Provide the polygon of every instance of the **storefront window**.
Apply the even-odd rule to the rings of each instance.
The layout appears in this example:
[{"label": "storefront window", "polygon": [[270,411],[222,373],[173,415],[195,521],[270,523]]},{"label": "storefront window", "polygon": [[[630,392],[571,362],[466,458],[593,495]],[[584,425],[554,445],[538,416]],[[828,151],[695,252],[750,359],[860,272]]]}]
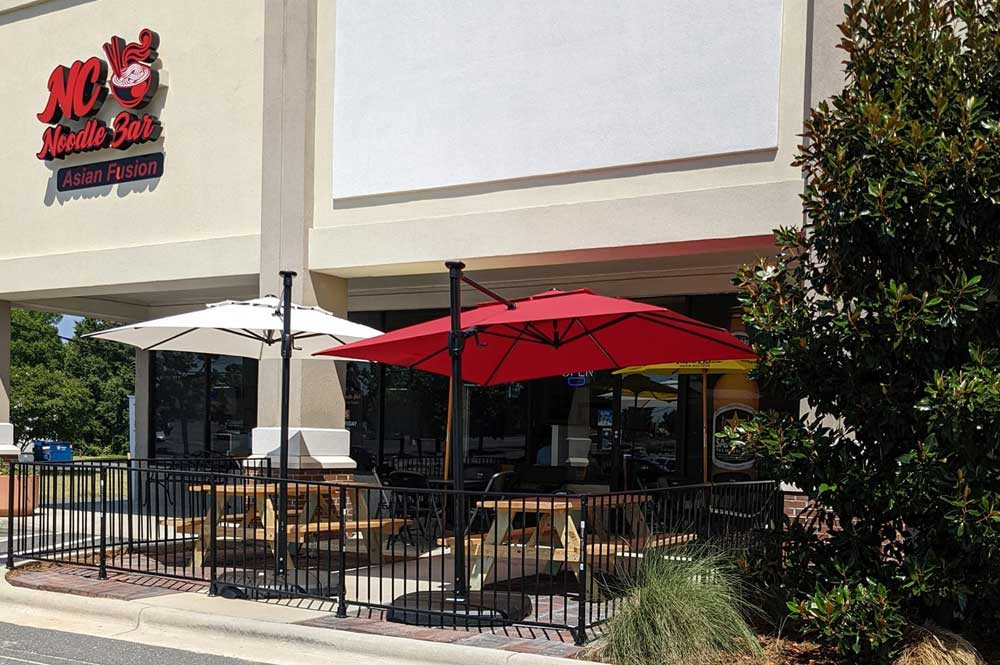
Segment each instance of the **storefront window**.
[{"label": "storefront window", "polygon": [[257,361],[252,359],[174,352],[153,352],[151,360],[151,451],[154,457],[246,456],[250,451],[250,433],[256,425],[257,409]]},{"label": "storefront window", "polygon": [[513,383],[486,387],[470,387],[468,393],[468,455],[496,456],[512,459],[523,458],[529,431],[530,405],[530,389],[527,383]]}]

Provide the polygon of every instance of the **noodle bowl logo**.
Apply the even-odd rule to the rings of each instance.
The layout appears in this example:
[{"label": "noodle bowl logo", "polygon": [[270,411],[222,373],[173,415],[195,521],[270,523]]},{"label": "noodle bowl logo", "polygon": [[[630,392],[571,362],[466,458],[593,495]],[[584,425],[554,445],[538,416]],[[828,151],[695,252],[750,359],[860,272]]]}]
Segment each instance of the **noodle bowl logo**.
[{"label": "noodle bowl logo", "polygon": [[[49,97],[43,110],[35,115],[40,122],[51,125],[42,133],[42,149],[35,155],[42,160],[60,159],[68,155],[110,147],[124,150],[134,144],[158,140],[162,130],[159,120],[151,114],[136,115],[130,111],[143,108],[154,98],[159,82],[158,73],[151,66],[158,58],[159,36],[149,28],[139,32],[139,42],[129,43],[115,35],[103,47],[107,62],[97,57],[75,62],[70,66],[59,65],[50,74],[48,82]],[[115,115],[110,127],[95,116],[107,99],[109,88],[111,94],[124,110]],[[85,119],[83,125],[75,129],[60,123],[64,120],[77,121]],[[112,74],[108,83],[108,65]]]},{"label": "noodle bowl logo", "polygon": [[153,30],[145,29],[140,32],[139,43],[126,44],[125,39],[115,36],[103,46],[106,58],[114,73],[111,79],[111,91],[122,107],[129,109],[139,108],[149,103],[158,86],[158,74],[148,65],[156,60],[159,37]]}]

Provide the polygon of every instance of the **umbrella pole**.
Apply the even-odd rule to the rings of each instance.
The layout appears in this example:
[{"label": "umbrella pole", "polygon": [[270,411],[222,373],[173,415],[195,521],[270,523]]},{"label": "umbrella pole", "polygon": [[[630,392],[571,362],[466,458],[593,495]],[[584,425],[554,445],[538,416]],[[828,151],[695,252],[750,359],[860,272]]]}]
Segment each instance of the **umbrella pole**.
[{"label": "umbrella pole", "polygon": [[451,378],[449,378],[448,398],[446,422],[447,421],[443,471],[443,479],[448,480],[451,476],[450,472],[451,456],[451,427],[453,407],[453,383]]},{"label": "umbrella pole", "polygon": [[464,601],[467,590],[465,565],[464,514],[464,476],[462,468],[464,457],[464,448],[461,431],[463,407],[462,380],[462,355],[464,340],[461,329],[461,288],[462,274],[465,264],[459,261],[452,261],[445,264],[449,270],[450,292],[450,313],[451,327],[449,335],[449,351],[451,358],[451,413],[450,421],[451,459],[454,487],[454,505],[455,544],[453,552],[455,569],[454,594],[457,600]]},{"label": "umbrella pole", "polygon": [[293,279],[297,273],[290,271],[280,271],[283,285],[282,302],[283,327],[281,353],[282,357],[281,385],[279,467],[280,488],[277,520],[276,557],[276,577],[285,575],[287,568],[287,533],[288,491],[287,481],[288,477],[289,453],[288,447],[289,425],[290,362],[292,351],[291,326],[291,294]]},{"label": "umbrella pole", "polygon": [[708,397],[708,373],[707,369],[703,369],[701,374],[702,382],[702,401],[703,423],[703,483],[709,483],[709,432]]}]

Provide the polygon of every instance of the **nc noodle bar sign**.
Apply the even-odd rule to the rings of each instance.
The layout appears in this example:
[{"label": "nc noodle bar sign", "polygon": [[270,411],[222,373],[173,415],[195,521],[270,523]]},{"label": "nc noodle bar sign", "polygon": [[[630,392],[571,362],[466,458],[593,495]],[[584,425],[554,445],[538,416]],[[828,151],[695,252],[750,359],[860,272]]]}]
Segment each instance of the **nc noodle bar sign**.
[{"label": "nc noodle bar sign", "polygon": [[[39,160],[60,159],[69,155],[108,148],[124,150],[133,145],[158,140],[162,129],[158,118],[149,113],[137,113],[153,99],[159,83],[158,74],[151,66],[156,60],[159,36],[149,28],[141,30],[137,42],[127,43],[122,37],[114,36],[103,47],[105,60],[95,56],[83,61],[75,61],[69,66],[59,65],[51,73],[48,80],[48,98],[42,111],[37,114],[38,120],[49,126],[43,131],[41,148],[36,155]],[[114,117],[110,126],[95,116],[108,99],[109,93],[121,109]],[[63,122],[74,122],[74,126],[68,126]],[[61,168],[60,173],[71,170]]]}]

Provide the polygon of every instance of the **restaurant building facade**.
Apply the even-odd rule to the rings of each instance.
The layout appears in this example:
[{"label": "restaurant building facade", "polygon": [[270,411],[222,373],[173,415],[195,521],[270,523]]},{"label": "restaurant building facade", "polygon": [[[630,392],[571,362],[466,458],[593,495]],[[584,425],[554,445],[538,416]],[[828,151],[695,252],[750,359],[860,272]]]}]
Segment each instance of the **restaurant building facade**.
[{"label": "restaurant building facade", "polygon": [[[835,90],[842,76],[835,44],[840,3],[781,0],[638,0],[623,5],[603,2],[417,3],[402,6],[353,0],[174,0],[0,0],[0,127],[0,453],[15,451],[9,414],[11,306],[129,322],[184,312],[211,302],[279,292],[278,270],[296,270],[293,298],[386,331],[439,315],[448,304],[446,259],[463,259],[478,281],[512,299],[552,288],[587,288],[603,294],[647,300],[741,333],[732,278],[738,266],[772,251],[772,229],[801,222],[802,174],[791,165],[807,108]],[[622,414],[612,414],[615,378],[598,373],[469,391],[468,448],[483,454],[521,450],[533,458],[560,438],[591,438],[595,454],[606,448],[615,422],[648,457],[681,477],[697,475],[701,435],[701,377],[652,377],[653,389],[620,387]],[[293,363],[290,421],[299,444],[292,466],[345,471],[391,456],[426,456],[441,451],[448,380],[407,370],[321,360]],[[267,432],[278,424],[278,363],[149,351],[136,355],[136,455],[147,456],[266,453]],[[760,406],[760,398],[744,378],[711,377],[713,423]],[[717,459],[715,473],[744,471],[739,461]]]}]

